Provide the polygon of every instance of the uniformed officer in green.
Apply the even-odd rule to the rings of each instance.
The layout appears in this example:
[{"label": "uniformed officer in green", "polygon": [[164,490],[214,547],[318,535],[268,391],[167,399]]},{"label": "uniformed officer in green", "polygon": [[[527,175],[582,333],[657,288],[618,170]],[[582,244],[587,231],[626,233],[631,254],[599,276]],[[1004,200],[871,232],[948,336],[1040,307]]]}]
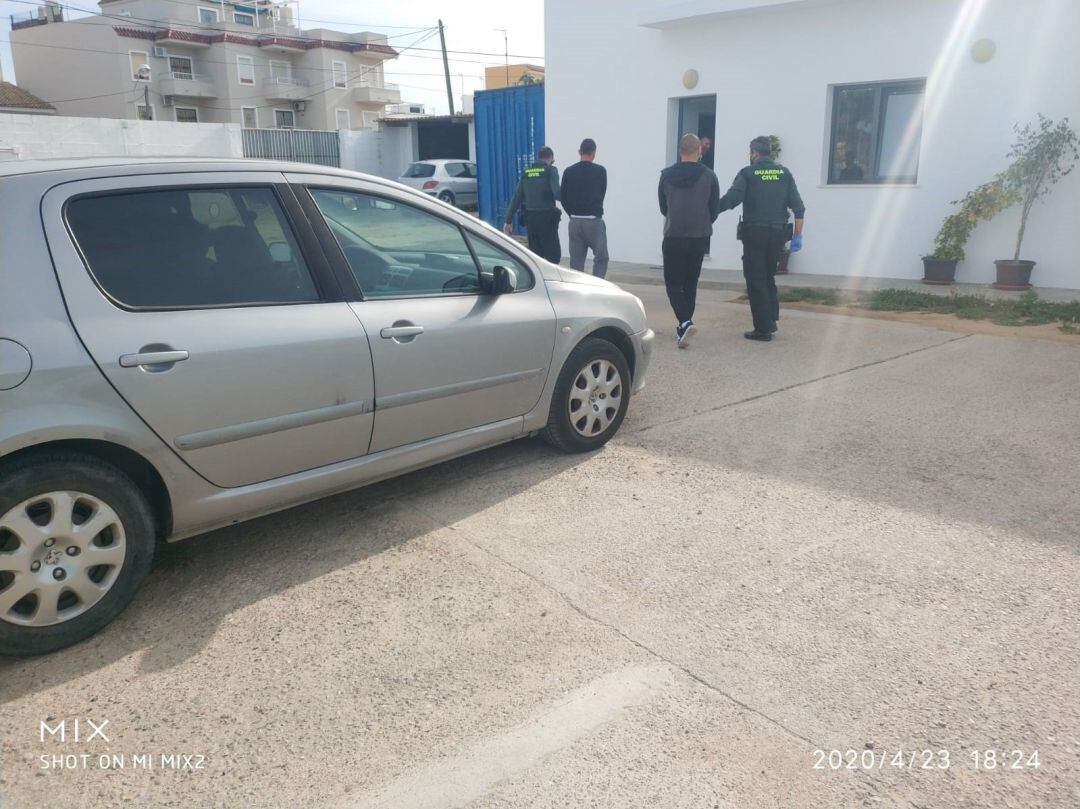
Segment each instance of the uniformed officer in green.
[{"label": "uniformed officer in green", "polygon": [[[801,250],[805,207],[789,169],[771,159],[771,143],[767,136],[759,136],[750,143],[750,165],[739,171],[731,187],[720,201],[720,210],[724,211],[743,204],[743,214],[738,237],[743,243],[743,268],[753,320],[753,330],[743,334],[748,340],[770,341],[777,328],[779,309],[775,275],[783,245],[791,238],[791,253]],[[788,210],[795,214],[793,231],[788,222]]]},{"label": "uniformed officer in green", "polygon": [[559,196],[560,183],[558,171],[554,166],[554,152],[549,146],[543,146],[538,152],[538,160],[523,172],[506,213],[504,231],[511,234],[514,214],[524,205],[524,222],[527,232],[529,249],[546,260],[558,264],[561,259],[561,247],[558,228],[562,212],[555,206]]}]

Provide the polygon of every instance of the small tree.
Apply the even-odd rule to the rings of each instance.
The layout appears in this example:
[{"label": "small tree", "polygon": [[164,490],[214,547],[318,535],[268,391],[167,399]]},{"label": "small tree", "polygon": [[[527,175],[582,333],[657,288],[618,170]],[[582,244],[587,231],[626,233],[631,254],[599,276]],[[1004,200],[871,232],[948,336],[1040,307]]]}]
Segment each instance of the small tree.
[{"label": "small tree", "polygon": [[968,193],[963,199],[952,202],[960,206],[958,210],[945,219],[935,239],[933,252],[930,257],[945,260],[962,261],[965,256],[964,248],[972,232],[978,223],[991,218],[1014,204],[1018,198],[1000,176]]},{"label": "small tree", "polygon": [[1080,139],[1066,118],[1056,123],[1040,114],[1037,125],[1014,126],[1017,137],[1008,156],[1015,162],[1000,176],[1010,196],[1021,203],[1020,221],[1013,261],[1018,260],[1030,213],[1035,202],[1049,194],[1053,185],[1071,172],[1080,155]]}]

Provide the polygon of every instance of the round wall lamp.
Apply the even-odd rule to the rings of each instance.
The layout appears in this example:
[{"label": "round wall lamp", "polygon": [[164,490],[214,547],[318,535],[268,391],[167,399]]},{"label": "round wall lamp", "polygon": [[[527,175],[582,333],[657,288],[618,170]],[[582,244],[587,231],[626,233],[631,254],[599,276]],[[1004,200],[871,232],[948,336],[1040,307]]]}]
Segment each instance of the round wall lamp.
[{"label": "round wall lamp", "polygon": [[682,79],[682,83],[686,89],[693,89],[697,86],[699,78],[698,72],[694,69],[689,69],[684,72]]},{"label": "round wall lamp", "polygon": [[971,54],[972,58],[975,62],[980,64],[988,62],[993,58],[996,52],[996,45],[994,41],[987,38],[983,38],[974,43],[971,49]]}]

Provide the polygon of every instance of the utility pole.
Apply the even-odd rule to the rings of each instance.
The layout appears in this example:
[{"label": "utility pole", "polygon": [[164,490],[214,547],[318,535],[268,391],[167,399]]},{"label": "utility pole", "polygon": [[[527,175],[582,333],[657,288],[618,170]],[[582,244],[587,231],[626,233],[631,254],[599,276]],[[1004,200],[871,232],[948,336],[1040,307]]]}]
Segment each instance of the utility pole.
[{"label": "utility pole", "polygon": [[455,113],[453,97],[451,78],[449,69],[443,22],[440,18],[438,24],[442,54],[447,95],[449,112],[452,117]]},{"label": "utility pole", "polygon": [[505,75],[505,86],[510,87],[508,52],[508,33],[506,28],[497,28],[493,30],[501,31],[504,36],[504,53]]}]

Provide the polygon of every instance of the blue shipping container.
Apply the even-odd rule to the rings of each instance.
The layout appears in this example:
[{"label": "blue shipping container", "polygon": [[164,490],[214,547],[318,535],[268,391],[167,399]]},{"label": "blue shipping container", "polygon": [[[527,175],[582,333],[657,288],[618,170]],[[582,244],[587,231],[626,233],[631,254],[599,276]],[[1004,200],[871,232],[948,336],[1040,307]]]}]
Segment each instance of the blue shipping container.
[{"label": "blue shipping container", "polygon": [[[480,217],[492,225],[500,228],[520,175],[536,158],[536,153],[544,143],[544,88],[542,84],[518,86],[478,92],[475,96],[474,119],[478,173],[478,201]],[[515,220],[515,233],[523,233],[520,223]]]}]

